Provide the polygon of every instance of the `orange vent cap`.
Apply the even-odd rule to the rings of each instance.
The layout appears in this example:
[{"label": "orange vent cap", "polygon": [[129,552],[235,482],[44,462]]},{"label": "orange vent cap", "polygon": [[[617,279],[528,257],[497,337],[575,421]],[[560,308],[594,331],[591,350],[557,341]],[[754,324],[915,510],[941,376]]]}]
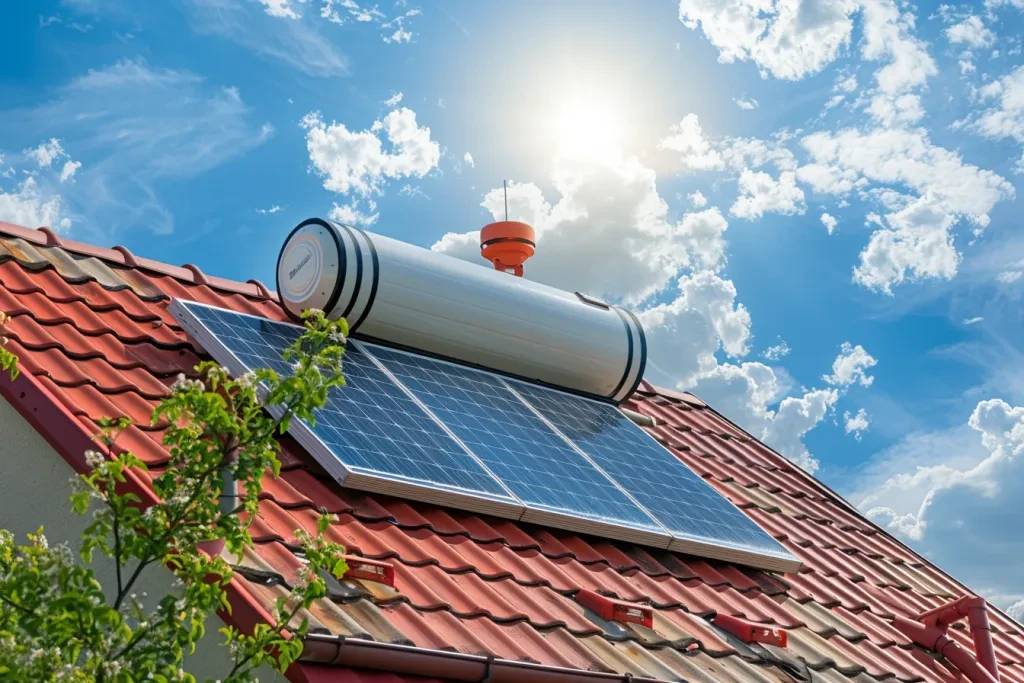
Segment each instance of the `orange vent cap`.
[{"label": "orange vent cap", "polygon": [[506,220],[492,223],[482,228],[480,235],[482,256],[493,264],[496,270],[510,272],[519,277],[523,276],[523,263],[535,253],[535,231],[531,226],[523,222]]}]

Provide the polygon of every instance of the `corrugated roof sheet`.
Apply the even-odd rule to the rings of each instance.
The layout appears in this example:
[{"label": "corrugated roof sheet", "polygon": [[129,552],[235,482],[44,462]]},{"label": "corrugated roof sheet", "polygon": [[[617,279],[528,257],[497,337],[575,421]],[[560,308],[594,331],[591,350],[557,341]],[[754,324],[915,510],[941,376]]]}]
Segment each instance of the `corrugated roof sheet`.
[{"label": "corrugated roof sheet", "polygon": [[[673,680],[720,681],[794,681],[788,672],[714,627],[707,619],[720,612],[789,630],[788,655],[817,681],[956,681],[960,674],[910,642],[890,624],[893,613],[911,616],[966,593],[962,586],[858,514],[839,497],[689,394],[642,386],[625,407],[657,419],[651,434],[805,562],[798,574],[777,575],[742,567],[339,488],[291,438],[282,438],[282,477],[267,478],[259,515],[251,526],[257,549],[234,561],[251,597],[269,606],[291,581],[300,562],[292,552],[297,528],[315,529],[315,511],[323,507],[339,516],[328,533],[353,553],[393,563],[396,575],[395,589],[367,581],[332,581],[330,595],[310,609],[310,623],[320,633],[571,668]],[[101,417],[127,415],[136,422],[121,439],[158,474],[169,457],[161,444],[163,425],[149,425],[150,413],[178,372],[188,373],[205,352],[187,338],[166,308],[172,296],[283,320],[284,316],[266,287],[254,280],[244,284],[205,276],[194,267],[180,268],[138,258],[122,247],[111,250],[62,241],[48,231],[33,231],[0,223],[0,309],[13,317],[5,331],[24,368],[72,414],[92,429]],[[605,622],[573,600],[583,588],[625,600],[650,604],[655,610],[653,627]],[[1024,681],[1024,640],[1018,624],[992,609],[996,653],[1004,681]],[[950,632],[969,651],[974,647],[964,625]],[[366,675],[365,680],[388,681],[386,674]]]}]

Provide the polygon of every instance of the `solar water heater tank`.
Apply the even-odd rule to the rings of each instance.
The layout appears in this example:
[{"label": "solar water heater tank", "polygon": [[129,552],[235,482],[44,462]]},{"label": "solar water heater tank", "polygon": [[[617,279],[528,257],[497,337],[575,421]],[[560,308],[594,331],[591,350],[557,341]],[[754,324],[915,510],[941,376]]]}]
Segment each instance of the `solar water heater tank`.
[{"label": "solar water heater tank", "polygon": [[647,345],[641,324],[632,312],[579,293],[567,292],[393,239],[315,217],[298,224],[287,237],[277,264],[277,288],[283,308],[298,321],[304,309],[322,309],[332,318],[346,317],[351,334],[537,381],[615,402],[622,402],[640,382],[646,362]]}]

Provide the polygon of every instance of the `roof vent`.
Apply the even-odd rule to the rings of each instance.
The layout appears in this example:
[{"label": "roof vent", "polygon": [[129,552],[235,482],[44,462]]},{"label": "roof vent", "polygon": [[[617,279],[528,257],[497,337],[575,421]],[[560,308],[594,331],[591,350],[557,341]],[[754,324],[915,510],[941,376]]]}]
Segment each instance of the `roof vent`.
[{"label": "roof vent", "polygon": [[523,263],[535,253],[535,231],[531,226],[523,222],[506,220],[492,223],[482,228],[480,235],[482,256],[493,264],[495,269],[522,277],[523,273]]}]

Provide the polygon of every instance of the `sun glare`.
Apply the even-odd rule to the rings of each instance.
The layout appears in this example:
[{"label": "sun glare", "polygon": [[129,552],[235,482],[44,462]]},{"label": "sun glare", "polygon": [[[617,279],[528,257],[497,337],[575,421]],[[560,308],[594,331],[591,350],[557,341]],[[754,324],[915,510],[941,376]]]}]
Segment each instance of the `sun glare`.
[{"label": "sun glare", "polygon": [[621,108],[611,103],[607,97],[599,97],[591,95],[574,94],[558,101],[554,109],[553,124],[553,133],[556,146],[560,152],[574,156],[583,156],[606,157],[619,151],[623,142],[624,129]]}]

